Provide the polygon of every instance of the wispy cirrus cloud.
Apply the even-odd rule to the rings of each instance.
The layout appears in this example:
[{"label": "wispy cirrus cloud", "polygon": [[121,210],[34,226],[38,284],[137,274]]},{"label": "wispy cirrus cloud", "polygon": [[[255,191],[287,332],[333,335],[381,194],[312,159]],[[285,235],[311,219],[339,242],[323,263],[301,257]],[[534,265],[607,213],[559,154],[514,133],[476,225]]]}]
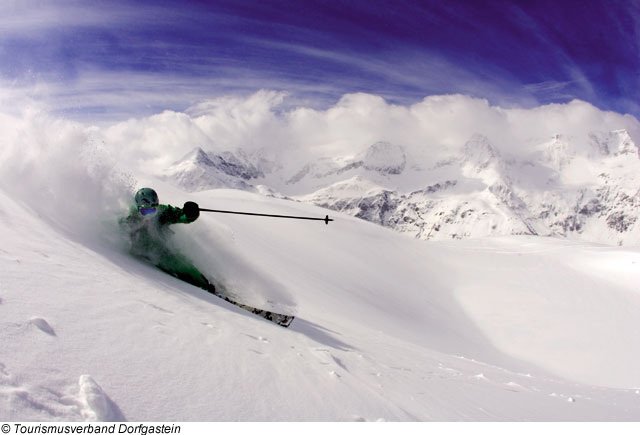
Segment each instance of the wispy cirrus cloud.
[{"label": "wispy cirrus cloud", "polygon": [[[562,20],[570,8],[559,4],[553,8],[516,4],[480,6],[461,1],[427,3],[371,1],[366,8],[353,4],[307,3],[304,8],[286,7],[277,0],[244,3],[222,0],[213,3],[193,2],[150,2],[60,0],[55,2],[7,1],[0,5],[0,76],[4,82],[46,101],[59,112],[116,119],[123,116],[141,116],[163,108],[182,110],[196,101],[226,94],[246,95],[264,88],[289,92],[291,100],[317,107],[328,107],[349,92],[377,93],[390,101],[409,105],[429,95],[459,93],[482,98],[507,107],[533,105],[582,99],[604,108],[640,113],[636,99],[640,75],[630,73],[638,61],[608,63],[597,60],[611,46],[617,57],[616,40],[600,43],[601,52],[586,58],[575,35],[584,26],[620,25],[632,33],[610,32],[632,47],[634,36],[638,34],[638,12],[617,3],[607,8],[601,23],[590,18],[602,7],[583,7],[574,17],[576,23]],[[586,43],[593,44],[593,30],[585,33]],[[561,22],[563,31],[555,30]]]}]

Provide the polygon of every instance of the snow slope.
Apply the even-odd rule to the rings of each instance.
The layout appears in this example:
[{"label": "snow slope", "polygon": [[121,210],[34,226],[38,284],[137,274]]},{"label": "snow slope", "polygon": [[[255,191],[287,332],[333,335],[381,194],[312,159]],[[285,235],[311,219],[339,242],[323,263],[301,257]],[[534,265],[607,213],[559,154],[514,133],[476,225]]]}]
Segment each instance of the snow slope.
[{"label": "snow slope", "polygon": [[[296,173],[297,163],[314,160],[300,180],[304,189],[329,178],[327,197],[390,197],[382,181],[417,170],[413,162],[421,144],[445,131],[432,117],[448,113],[436,107],[425,120],[408,129],[404,140],[378,141],[384,134],[359,118],[360,102],[352,110],[343,104],[324,113],[302,110],[278,119],[267,104],[265,113],[247,112],[258,125],[255,130],[240,112],[237,121],[167,112],[147,119],[131,120],[103,129],[71,122],[28,107],[21,116],[0,115],[0,420],[130,420],[203,421],[326,420],[350,421],[399,420],[640,420],[639,260],[640,249],[632,246],[612,247],[546,237],[521,236],[423,242],[337,211],[331,224],[204,213],[196,223],[174,227],[173,244],[244,303],[297,315],[290,329],[278,327],[131,258],[116,225],[138,187],[154,186],[163,202],[179,206],[191,199],[208,208],[324,217],[326,209],[280,197],[272,186],[259,186],[260,174]],[[608,169],[599,191],[616,225],[626,226],[634,212],[634,188],[621,185],[625,178],[637,179],[637,156],[622,134],[594,137]],[[410,200],[437,197],[445,219],[460,194],[474,197],[476,212],[497,193],[506,201],[495,213],[507,230],[512,223],[509,205],[526,217],[504,182],[483,196],[481,182],[447,176],[453,163],[444,160],[433,179],[425,179]],[[567,166],[563,142],[554,142],[548,157],[565,171],[561,175],[576,182],[591,175],[578,157]],[[268,135],[281,149],[225,154],[225,147]],[[490,151],[479,139],[473,157],[482,179],[498,174],[502,163],[489,162]],[[230,189],[202,190],[198,180],[225,184],[243,179],[262,194]],[[222,143],[214,156],[197,152],[178,161],[190,148],[213,145],[213,139]],[[543,182],[537,169],[518,173],[523,186]],[[466,143],[470,132],[451,128],[445,143]],[[352,143],[362,145],[349,164],[337,150]],[[460,216],[484,231],[486,222],[460,207]],[[171,165],[180,184],[152,177]],[[288,161],[270,157],[285,154],[298,144],[302,155]],[[212,179],[196,180],[190,176],[204,168],[215,168]],[[587,194],[578,198],[587,214],[598,212]],[[550,106],[542,111],[560,125],[562,117]],[[575,200],[561,192],[554,203],[558,207]],[[438,101],[426,101],[410,109],[414,113]],[[510,128],[519,134],[525,121]],[[301,159],[312,149],[316,159]],[[400,115],[409,109],[392,107]],[[495,116],[505,113],[488,107]]]},{"label": "snow slope", "polygon": [[[110,216],[104,216],[102,237],[95,238],[76,226],[50,220],[28,200],[0,190],[0,343],[0,420],[202,420],[206,421],[321,420],[355,421],[390,420],[640,420],[640,338],[637,324],[640,250],[580,244],[545,238],[523,237],[425,243],[346,215],[336,214],[332,224],[209,214],[189,226],[176,227],[175,242],[201,266],[233,288],[244,301],[298,315],[290,329],[280,328],[128,257],[116,239]],[[193,199],[203,206],[284,214],[324,215],[323,208],[234,190],[217,190],[186,194],[161,181],[142,180],[142,184],[153,182],[163,201],[176,204]]]}]

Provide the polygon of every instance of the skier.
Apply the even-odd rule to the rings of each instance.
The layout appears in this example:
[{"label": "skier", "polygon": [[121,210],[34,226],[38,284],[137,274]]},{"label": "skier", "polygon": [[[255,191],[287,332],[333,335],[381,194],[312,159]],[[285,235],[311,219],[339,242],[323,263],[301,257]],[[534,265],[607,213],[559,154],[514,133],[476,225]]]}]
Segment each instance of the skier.
[{"label": "skier", "polygon": [[170,249],[168,245],[172,232],[168,225],[180,223],[188,224],[195,221],[201,214],[197,203],[189,201],[181,208],[160,204],[157,193],[151,188],[146,187],[137,191],[135,195],[135,204],[127,217],[120,219],[119,223],[124,232],[128,232],[131,242],[130,252],[135,256],[143,259],[153,264],[160,269],[184,281],[215,294],[215,286],[183,255]]}]

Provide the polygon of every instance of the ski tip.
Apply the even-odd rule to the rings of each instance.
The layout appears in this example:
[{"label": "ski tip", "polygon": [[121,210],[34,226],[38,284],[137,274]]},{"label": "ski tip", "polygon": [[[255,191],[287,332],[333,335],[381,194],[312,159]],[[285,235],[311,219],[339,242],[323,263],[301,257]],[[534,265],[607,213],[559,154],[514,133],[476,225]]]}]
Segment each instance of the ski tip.
[{"label": "ski tip", "polygon": [[276,323],[281,326],[286,328],[289,327],[295,318],[296,317],[290,316],[285,316],[287,317],[280,320]]}]

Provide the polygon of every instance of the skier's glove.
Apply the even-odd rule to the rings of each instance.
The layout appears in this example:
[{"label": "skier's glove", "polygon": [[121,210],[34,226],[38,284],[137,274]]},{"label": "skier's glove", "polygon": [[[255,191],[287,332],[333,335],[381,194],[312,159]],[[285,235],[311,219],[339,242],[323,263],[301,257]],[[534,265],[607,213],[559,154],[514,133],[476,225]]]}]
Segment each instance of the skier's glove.
[{"label": "skier's glove", "polygon": [[183,209],[185,216],[190,220],[198,218],[200,213],[198,204],[194,202],[190,201],[186,202],[185,203]]}]

